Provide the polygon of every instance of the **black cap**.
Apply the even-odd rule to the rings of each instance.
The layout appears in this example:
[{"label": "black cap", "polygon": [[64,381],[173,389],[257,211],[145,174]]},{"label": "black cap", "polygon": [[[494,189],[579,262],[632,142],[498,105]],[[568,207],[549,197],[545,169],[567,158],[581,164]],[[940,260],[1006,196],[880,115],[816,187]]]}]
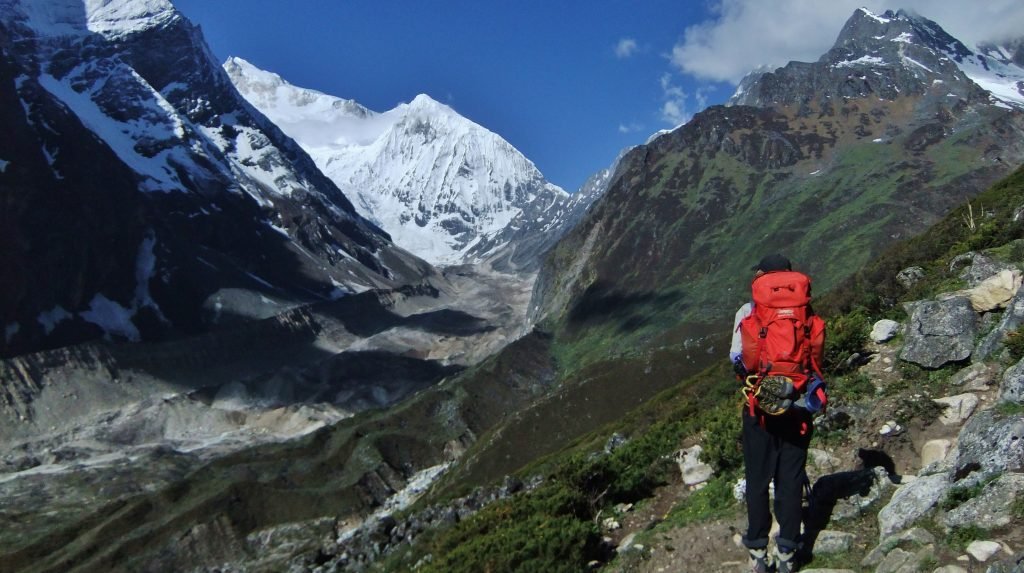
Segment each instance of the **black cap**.
[{"label": "black cap", "polygon": [[787,270],[786,271],[792,270],[792,266],[790,260],[786,257],[780,254],[771,254],[762,258],[758,264],[754,266],[751,270],[766,272]]}]

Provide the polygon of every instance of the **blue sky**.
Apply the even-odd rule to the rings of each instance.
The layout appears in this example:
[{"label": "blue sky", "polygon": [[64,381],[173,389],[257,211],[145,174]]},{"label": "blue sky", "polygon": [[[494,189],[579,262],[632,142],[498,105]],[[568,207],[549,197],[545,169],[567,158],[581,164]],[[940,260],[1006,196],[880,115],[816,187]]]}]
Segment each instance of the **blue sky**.
[{"label": "blue sky", "polygon": [[[743,73],[761,64],[782,65],[791,59],[814,60],[830,46],[846,18],[861,4],[879,13],[889,7],[879,1],[755,0],[561,0],[476,1],[450,0],[172,0],[185,15],[200,25],[216,57],[239,56],[298,85],[356,101],[376,111],[385,111],[423,92],[453,107],[456,111],[504,137],[535,163],[550,181],[574,192],[590,175],[609,165],[623,148],[644,142],[653,132],[676,126],[704,107],[726,101]],[[920,10],[966,42],[1024,28],[1017,0],[995,0],[980,8],[958,0],[909,0],[894,7],[921,4]]]}]

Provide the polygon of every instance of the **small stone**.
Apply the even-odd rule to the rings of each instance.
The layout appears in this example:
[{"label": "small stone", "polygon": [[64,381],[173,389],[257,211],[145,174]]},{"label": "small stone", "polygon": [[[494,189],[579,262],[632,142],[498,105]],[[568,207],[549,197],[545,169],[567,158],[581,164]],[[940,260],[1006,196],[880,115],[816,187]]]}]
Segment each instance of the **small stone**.
[{"label": "small stone", "polygon": [[869,336],[874,342],[879,343],[885,342],[895,337],[899,329],[899,323],[895,321],[887,319],[877,321],[874,325]]},{"label": "small stone", "polygon": [[998,542],[985,540],[978,540],[970,543],[966,549],[967,553],[980,562],[986,561],[1002,550],[1002,546]]}]

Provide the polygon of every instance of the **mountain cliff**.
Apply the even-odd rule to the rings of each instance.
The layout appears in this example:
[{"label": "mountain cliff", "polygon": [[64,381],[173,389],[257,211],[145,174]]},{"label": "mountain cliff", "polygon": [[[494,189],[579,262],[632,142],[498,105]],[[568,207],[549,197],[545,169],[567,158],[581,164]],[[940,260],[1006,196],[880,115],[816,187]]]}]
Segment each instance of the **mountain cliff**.
[{"label": "mountain cliff", "polygon": [[224,72],[214,61],[199,31],[165,0],[103,2],[3,0],[0,4],[0,94],[5,131],[0,141],[0,195],[4,204],[0,237],[7,276],[0,299],[0,354],[8,355],[100,337],[135,340],[202,331],[234,318],[263,318],[297,304],[425,280],[435,271],[427,264],[393,245],[382,230],[360,217],[344,194],[318,170],[307,154],[239,95]]},{"label": "mountain cliff", "polygon": [[[397,244],[435,264],[457,264],[482,260],[500,246],[517,243],[517,238],[540,240],[551,232],[550,220],[566,207],[570,197],[562,189],[547,182],[535,165],[501,137],[459,115],[451,108],[423,94],[384,113],[373,112],[355,102],[289,84],[279,76],[259,69],[238,57],[228,59],[223,66],[241,93],[256,107],[292,137],[308,152],[320,168],[353,200],[358,211],[391,234]],[[524,233],[505,232],[509,226]]]}]

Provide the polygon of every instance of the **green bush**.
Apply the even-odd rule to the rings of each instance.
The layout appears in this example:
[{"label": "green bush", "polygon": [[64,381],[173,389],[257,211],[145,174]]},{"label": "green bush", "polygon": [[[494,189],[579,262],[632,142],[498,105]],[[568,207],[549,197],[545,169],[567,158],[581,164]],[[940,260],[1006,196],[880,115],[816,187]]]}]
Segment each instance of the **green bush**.
[{"label": "green bush", "polygon": [[845,365],[846,360],[853,354],[862,351],[867,341],[871,326],[868,316],[860,311],[854,311],[847,314],[841,315],[827,322],[827,331],[825,353],[825,370],[835,376],[849,370]]},{"label": "green bush", "polygon": [[960,528],[953,528],[945,537],[945,545],[955,552],[962,553],[971,542],[988,538],[990,534],[988,530],[974,525],[970,525]]},{"label": "green bush", "polygon": [[855,372],[844,376],[837,377],[830,381],[828,388],[830,399],[843,403],[854,403],[875,395],[876,389],[870,378],[865,374],[859,372]]},{"label": "green bush", "polygon": [[701,456],[701,461],[710,465],[718,475],[742,467],[743,461],[741,435],[741,418],[737,400],[724,403],[710,411],[701,442],[702,449]]}]

